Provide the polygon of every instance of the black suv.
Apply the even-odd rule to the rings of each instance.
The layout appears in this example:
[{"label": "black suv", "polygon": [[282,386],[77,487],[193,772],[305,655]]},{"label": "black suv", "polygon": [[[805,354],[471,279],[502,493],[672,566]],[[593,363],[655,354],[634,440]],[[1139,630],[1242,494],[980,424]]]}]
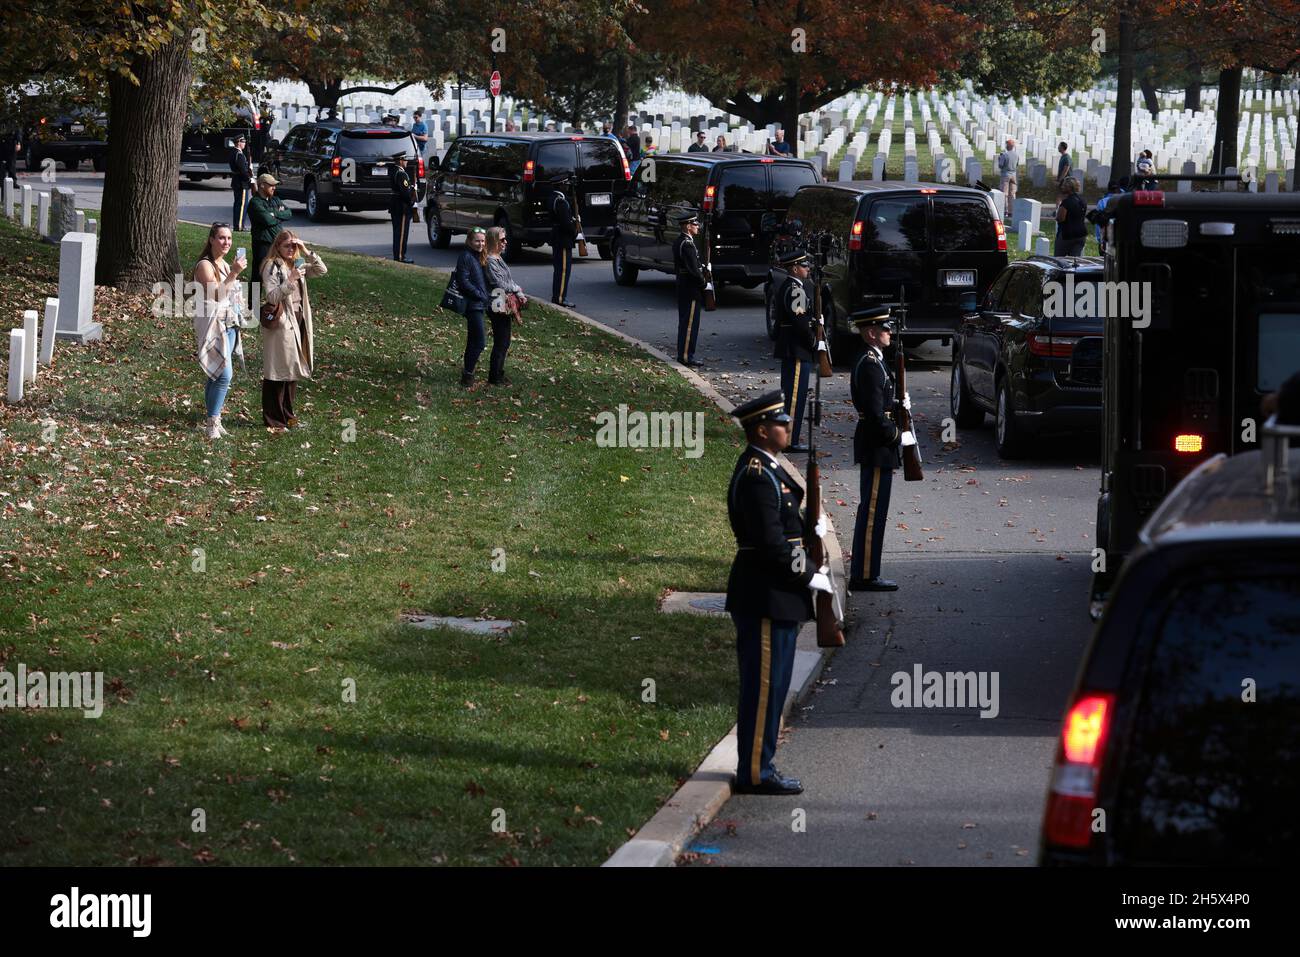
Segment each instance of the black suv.
[{"label": "black suv", "polygon": [[182,135],[179,173],[191,181],[199,181],[211,178],[229,178],[231,174],[230,163],[236,137],[244,135],[249,144],[253,143],[253,128],[235,126],[212,129],[194,121],[189,124]]},{"label": "black suv", "polygon": [[614,279],[619,285],[632,286],[642,268],[675,273],[672,245],[680,231],[674,214],[689,209],[703,214],[699,246],[708,252],[716,285],[731,283],[752,289],[766,281],[772,240],[800,186],[821,182],[815,166],[810,161],[730,153],[689,153],[646,156],[638,167],[631,190],[619,205],[613,251]]},{"label": "black suv", "polygon": [[278,196],[303,202],[311,221],[322,221],[331,208],[344,208],[350,212],[387,209],[391,198],[388,169],[395,153],[404,152],[406,166],[418,174],[413,177],[422,201],[424,188],[424,164],[412,134],[405,129],[377,124],[319,121],[294,126],[282,141],[268,140],[261,166],[279,181]]},{"label": "black suv", "polygon": [[500,226],[507,231],[506,259],[515,260],[522,246],[537,247],[549,242],[551,227],[549,202],[554,183],[571,174],[575,177],[579,213],[585,238],[593,242],[603,258],[609,258],[615,209],[631,177],[624,150],[617,140],[602,135],[543,132],[467,134],[456,139],[447,150],[438,168],[431,175],[426,217],[429,244],[436,249],[446,249],[454,233],[467,233],[470,228]]},{"label": "black suv", "polygon": [[[999,275],[976,310],[964,317],[953,347],[949,408],[958,427],[971,428],[982,425],[986,410],[995,416],[997,452],[1008,459],[1024,452],[1030,436],[1100,431],[1102,407],[1101,371],[1105,304],[1101,258],[1062,258],[1036,256],[1014,263]],[[975,306],[973,292],[966,303]]]},{"label": "black suv", "polygon": [[[910,347],[931,338],[948,342],[960,326],[962,293],[974,291],[979,301],[1008,262],[1006,234],[989,193],[977,189],[939,184],[853,181],[801,187],[787,210],[785,228],[791,241],[821,252],[825,259],[823,274],[831,299],[824,305],[827,328],[847,341],[843,345],[856,346],[849,324],[851,317],[868,308],[887,305],[904,311],[902,342]],[[785,272],[773,267],[768,296],[784,282]],[[775,335],[769,307],[768,332]]]},{"label": "black suv", "polygon": [[1043,817],[1039,863],[1050,865],[1291,866],[1300,845],[1295,808],[1300,802],[1300,487],[1300,449],[1288,449],[1287,442],[1300,440],[1300,427],[1280,428],[1271,423],[1261,429],[1261,450],[1230,457],[1220,454],[1200,465],[1172,491],[1142,530],[1088,648],[1066,712]]},{"label": "black suv", "polygon": [[84,113],[73,113],[42,117],[26,129],[23,139],[23,156],[28,172],[37,172],[46,158],[52,159],[69,170],[76,170],[83,161],[90,161],[95,171],[103,173],[106,169],[107,148],[106,135],[107,116]]}]

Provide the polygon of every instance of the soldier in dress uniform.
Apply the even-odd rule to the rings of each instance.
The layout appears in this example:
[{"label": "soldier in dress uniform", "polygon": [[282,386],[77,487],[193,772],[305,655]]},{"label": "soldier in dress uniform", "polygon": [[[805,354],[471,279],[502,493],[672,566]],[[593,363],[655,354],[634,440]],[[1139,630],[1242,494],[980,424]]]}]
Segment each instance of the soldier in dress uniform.
[{"label": "soldier in dress uniform", "polygon": [[242,134],[236,137],[229,164],[231,172],[231,186],[233,194],[232,225],[234,231],[243,231],[248,220],[248,204],[251,198],[253,176],[250,162],[246,149],[246,138]]},{"label": "soldier in dress uniform", "polygon": [[850,321],[862,337],[865,347],[852,372],[851,396],[860,418],[854,436],[854,462],[860,466],[860,497],[853,537],[849,587],[851,591],[895,591],[897,583],[880,577],[880,565],[894,471],[901,465],[901,446],[915,444],[913,433],[901,431],[895,421],[895,413],[900,407],[911,408],[909,396],[895,399],[895,379],[884,359],[884,349],[889,347],[892,336],[889,307],[881,306],[858,313]]},{"label": "soldier in dress uniform", "polygon": [[679,214],[678,223],[681,231],[673,245],[679,319],[677,346],[677,360],[684,365],[695,367],[703,366],[703,362],[695,360],[695,351],[699,333],[700,316],[703,310],[703,296],[706,280],[698,249],[693,241],[700,229],[699,215],[691,209]]},{"label": "soldier in dress uniform", "polygon": [[391,192],[389,210],[392,223],[393,241],[393,260],[409,264],[415,261],[407,255],[407,245],[412,215],[417,196],[417,191],[405,167],[406,155],[404,151],[391,155],[388,172],[389,184]]},{"label": "soldier in dress uniform", "polygon": [[810,279],[812,259],[801,249],[796,248],[778,258],[778,264],[788,270],[788,277],[778,291],[775,305],[777,310],[776,324],[777,334],[774,356],[781,359],[781,388],[789,403],[786,412],[792,416],[792,444],[786,452],[807,453],[809,448],[798,441],[803,423],[810,371],[814,368],[817,344],[814,322],[814,288]]},{"label": "soldier in dress uniform", "polygon": [[738,793],[797,794],[803,790],[800,781],[781,775],[772,763],[784,703],[791,681],[797,633],[802,622],[814,617],[812,591],[832,591],[827,571],[808,566],[802,544],[802,488],[782,467],[775,456],[788,445],[790,420],[782,393],[774,391],[737,407],[732,413],[745,430],[749,442],[733,472],[728,495],[728,514],[738,547],[729,578],[726,605],[736,626],[740,689],[738,716],[738,765],[735,789]]},{"label": "soldier in dress uniform", "polygon": [[572,261],[572,250],[578,234],[578,221],[566,192],[573,190],[576,184],[576,176],[570,171],[553,183],[554,189],[548,204],[552,220],[550,243],[553,255],[553,271],[552,302],[573,309],[575,304],[567,300]]}]

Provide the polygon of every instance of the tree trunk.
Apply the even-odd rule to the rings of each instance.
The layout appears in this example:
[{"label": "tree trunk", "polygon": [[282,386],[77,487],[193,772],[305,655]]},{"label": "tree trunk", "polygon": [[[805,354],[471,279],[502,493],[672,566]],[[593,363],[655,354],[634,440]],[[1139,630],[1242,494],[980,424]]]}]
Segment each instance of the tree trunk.
[{"label": "tree trunk", "polygon": [[188,41],[179,38],[146,58],[138,58],[131,67],[140,85],[116,74],[109,78],[109,136],[95,283],[135,291],[148,291],[155,282],[171,283],[180,270],[176,233],[176,191],[179,180],[180,144],[185,119],[192,74]]},{"label": "tree trunk", "polygon": [[1150,73],[1144,72],[1139,79],[1139,83],[1146,107],[1155,121],[1159,112],[1159,103],[1156,88]]},{"label": "tree trunk", "polygon": [[1188,80],[1185,92],[1185,100],[1184,109],[1199,112],[1201,108],[1201,90],[1202,84],[1198,73],[1196,76]]},{"label": "tree trunk", "polygon": [[1241,66],[1222,69],[1219,76],[1219,93],[1216,114],[1216,125],[1212,171],[1221,174],[1229,167],[1236,167],[1238,152],[1238,130],[1241,84],[1243,70]]},{"label": "tree trunk", "polygon": [[1122,3],[1119,14],[1119,42],[1116,110],[1111,170],[1111,178],[1116,179],[1122,176],[1128,176],[1132,170],[1132,89],[1134,69],[1134,44],[1132,15],[1128,3]]},{"label": "tree trunk", "polygon": [[786,79],[785,88],[781,101],[780,115],[786,142],[790,144],[796,155],[801,155],[799,82],[797,74]]},{"label": "tree trunk", "polygon": [[621,138],[625,131],[628,121],[630,89],[630,65],[626,52],[620,51],[616,57],[616,90],[614,115],[611,119],[614,133]]},{"label": "tree trunk", "polygon": [[337,117],[337,106],[342,88],[342,78],[335,78],[322,81],[310,79],[305,81],[316,105],[318,117],[320,108],[328,110],[328,118],[333,119]]}]

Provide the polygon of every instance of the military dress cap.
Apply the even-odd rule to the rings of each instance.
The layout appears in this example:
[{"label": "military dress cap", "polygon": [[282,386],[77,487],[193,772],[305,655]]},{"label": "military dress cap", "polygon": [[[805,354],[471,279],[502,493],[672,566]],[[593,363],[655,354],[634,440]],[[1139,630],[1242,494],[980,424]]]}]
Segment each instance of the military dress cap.
[{"label": "military dress cap", "polygon": [[676,214],[676,221],[679,226],[684,226],[692,224],[698,224],[700,220],[698,212],[692,209],[687,209]]},{"label": "military dress cap", "polygon": [[802,265],[811,265],[812,259],[804,249],[799,247],[798,246],[779,254],[777,258],[777,264],[785,268]]},{"label": "military dress cap", "polygon": [[879,325],[888,330],[892,330],[891,313],[890,307],[882,305],[870,307],[855,313],[851,316],[849,321],[855,330],[867,325]]},{"label": "military dress cap", "polygon": [[731,414],[744,427],[768,421],[787,425],[790,421],[783,393],[779,390],[775,390],[737,406]]}]

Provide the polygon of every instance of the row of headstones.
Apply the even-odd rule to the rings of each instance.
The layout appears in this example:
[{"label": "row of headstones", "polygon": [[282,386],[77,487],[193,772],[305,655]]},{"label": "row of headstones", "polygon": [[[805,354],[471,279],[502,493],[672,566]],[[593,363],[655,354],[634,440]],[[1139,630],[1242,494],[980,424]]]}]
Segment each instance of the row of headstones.
[{"label": "row of headstones", "polygon": [[[75,192],[60,186],[53,195],[41,192],[36,225],[32,220],[31,188],[24,185],[18,195],[21,199],[21,211],[15,210],[15,192],[13,180],[5,176],[2,186],[4,195],[3,212],[5,217],[29,229],[35,226],[43,241],[58,242],[60,250],[58,298],[46,298],[43,323],[38,341],[37,328],[39,316],[36,310],[24,310],[22,327],[10,330],[6,398],[11,403],[21,402],[27,384],[35,381],[38,362],[42,365],[52,364],[56,337],[82,343],[102,337],[102,327],[94,321],[94,274],[97,251],[96,221],[75,210]],[[73,228],[62,229],[70,221]]]}]

